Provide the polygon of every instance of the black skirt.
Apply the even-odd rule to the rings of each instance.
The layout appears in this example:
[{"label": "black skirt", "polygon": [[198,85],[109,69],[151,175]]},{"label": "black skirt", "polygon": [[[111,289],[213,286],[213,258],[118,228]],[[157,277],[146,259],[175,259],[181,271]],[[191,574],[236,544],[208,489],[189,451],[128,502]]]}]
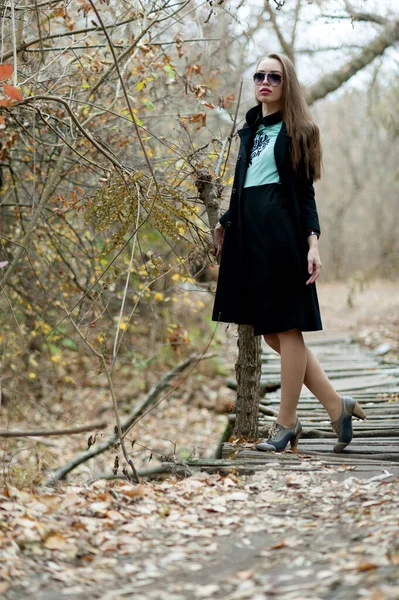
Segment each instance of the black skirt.
[{"label": "black skirt", "polygon": [[307,249],[297,237],[288,206],[281,193],[281,184],[275,183],[243,188],[241,221],[243,240],[244,263],[247,267],[244,274],[244,283],[242,291],[242,300],[245,314],[254,315],[251,319],[255,335],[280,332],[296,328],[305,331],[322,330],[322,325],[315,283],[305,285],[310,276],[307,269]]}]

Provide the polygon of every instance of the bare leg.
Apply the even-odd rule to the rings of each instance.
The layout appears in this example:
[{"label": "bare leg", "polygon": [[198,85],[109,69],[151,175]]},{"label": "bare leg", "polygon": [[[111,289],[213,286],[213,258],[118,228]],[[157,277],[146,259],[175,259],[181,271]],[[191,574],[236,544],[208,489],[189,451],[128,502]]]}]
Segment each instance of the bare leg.
[{"label": "bare leg", "polygon": [[[341,396],[335,390],[327,376],[313,352],[305,345],[307,356],[307,361],[304,379],[303,383],[314,395],[320,402],[329,414],[331,420],[334,421],[339,418],[342,408],[342,403]],[[281,355],[281,346],[278,334],[267,334],[263,336],[267,344]]]},{"label": "bare leg", "polygon": [[280,343],[281,365],[281,400],[277,418],[277,422],[286,427],[290,427],[295,425],[297,417],[296,410],[300,394],[304,380],[307,362],[307,355],[302,333],[298,328],[276,334]]}]

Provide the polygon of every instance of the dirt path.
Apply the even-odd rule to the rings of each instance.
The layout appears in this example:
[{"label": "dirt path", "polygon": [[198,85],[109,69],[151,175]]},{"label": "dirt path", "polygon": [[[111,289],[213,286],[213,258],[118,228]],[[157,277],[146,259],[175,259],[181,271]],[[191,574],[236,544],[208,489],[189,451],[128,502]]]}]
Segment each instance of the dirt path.
[{"label": "dirt path", "polygon": [[115,600],[138,597],[150,600],[178,600],[198,598],[266,600],[272,598],[318,600],[399,599],[399,587],[397,577],[399,562],[398,480],[385,473],[369,480],[361,480],[351,477],[337,482],[332,469],[322,473],[284,473],[270,470],[247,477],[198,474],[184,480],[144,484],[136,497],[127,483],[96,483],[92,488],[65,488],[41,497],[16,496],[8,499],[3,516],[9,527],[5,534],[10,541],[7,564],[2,562],[2,599],[9,600],[31,599],[56,600],[60,598]]}]

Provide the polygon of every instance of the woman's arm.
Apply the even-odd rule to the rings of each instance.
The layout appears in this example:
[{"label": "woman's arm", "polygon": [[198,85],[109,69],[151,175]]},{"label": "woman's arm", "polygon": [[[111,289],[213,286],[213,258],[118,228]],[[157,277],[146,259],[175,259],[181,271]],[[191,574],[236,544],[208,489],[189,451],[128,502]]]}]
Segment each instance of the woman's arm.
[{"label": "woman's arm", "polygon": [[310,276],[306,283],[307,285],[313,283],[319,277],[322,265],[321,262],[318,245],[319,233],[315,230],[309,228],[307,240],[309,247],[307,256],[308,264],[308,272]]}]

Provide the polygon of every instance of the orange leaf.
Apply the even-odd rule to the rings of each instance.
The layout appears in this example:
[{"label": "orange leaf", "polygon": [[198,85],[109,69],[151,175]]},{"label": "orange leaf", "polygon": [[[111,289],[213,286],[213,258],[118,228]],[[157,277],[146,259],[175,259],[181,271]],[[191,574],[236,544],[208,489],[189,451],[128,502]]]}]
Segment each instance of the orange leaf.
[{"label": "orange leaf", "polygon": [[57,17],[64,17],[66,14],[65,8],[61,7],[62,8],[56,8],[54,11],[54,16]]},{"label": "orange leaf", "polygon": [[13,66],[9,64],[0,64],[0,81],[2,81],[8,79],[13,73]]},{"label": "orange leaf", "polygon": [[375,563],[369,562],[364,562],[360,564],[359,565],[357,569],[357,570],[362,572],[365,571],[372,570],[378,567],[377,566]]},{"label": "orange leaf", "polygon": [[0,125],[5,125],[5,118],[2,116],[0,116]]},{"label": "orange leaf", "polygon": [[7,107],[13,104],[13,102],[10,98],[5,100],[0,100],[0,107]]},{"label": "orange leaf", "polygon": [[205,114],[201,112],[202,113],[198,113],[192,116],[190,120],[193,122],[197,122],[201,120],[203,120],[203,118]]},{"label": "orange leaf", "polygon": [[3,90],[7,96],[18,101],[22,101],[23,100],[23,96],[19,89],[14,86],[8,85],[3,85]]},{"label": "orange leaf", "polygon": [[281,541],[274,544],[271,548],[276,549],[280,549],[286,547],[286,544],[284,540],[281,540]]}]

